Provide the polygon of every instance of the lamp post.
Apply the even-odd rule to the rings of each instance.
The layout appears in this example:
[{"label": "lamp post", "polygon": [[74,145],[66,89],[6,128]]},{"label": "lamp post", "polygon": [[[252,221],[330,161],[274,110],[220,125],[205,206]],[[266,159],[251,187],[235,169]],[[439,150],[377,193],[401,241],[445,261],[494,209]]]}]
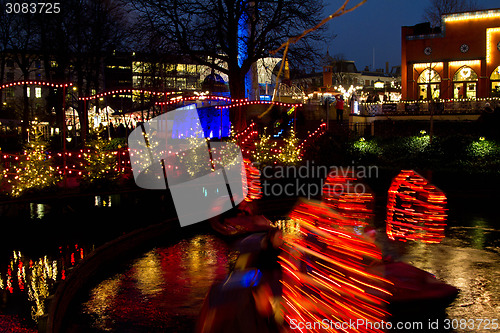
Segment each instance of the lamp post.
[{"label": "lamp post", "polygon": [[65,107],[66,97],[66,87],[67,86],[63,85],[63,97],[62,104],[63,122],[62,126],[63,142],[63,180],[64,188],[68,187],[67,186],[66,169],[66,111]]}]

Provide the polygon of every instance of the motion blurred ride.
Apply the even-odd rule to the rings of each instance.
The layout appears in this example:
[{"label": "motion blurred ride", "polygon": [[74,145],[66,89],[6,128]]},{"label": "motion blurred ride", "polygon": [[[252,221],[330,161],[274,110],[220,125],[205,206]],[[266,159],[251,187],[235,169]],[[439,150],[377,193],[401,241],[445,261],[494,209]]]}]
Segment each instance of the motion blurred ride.
[{"label": "motion blurred ride", "polygon": [[438,188],[430,183],[419,174],[412,170],[402,170],[400,174],[394,178],[388,192],[387,215],[386,233],[390,239],[405,242],[409,240],[420,241],[426,243],[440,243],[445,236],[444,232],[447,224],[446,204],[447,200],[446,195]]},{"label": "motion blurred ride", "polygon": [[[300,223],[300,232],[295,235],[287,235],[284,239],[283,254],[279,257],[283,272],[283,306],[286,325],[291,329],[299,322],[321,322],[325,319],[340,323],[355,321],[360,318],[370,322],[386,321],[390,316],[386,309],[391,295],[392,283],[384,277],[381,268],[382,254],[376,245],[355,231],[347,219],[334,211],[324,203],[301,200],[289,216]],[[307,332],[336,332],[336,327],[328,327],[307,328]],[[346,332],[357,331],[347,327]],[[360,331],[381,331],[379,330],[364,330],[360,327]]]},{"label": "motion blurred ride", "polygon": [[[330,174],[323,189],[324,196],[322,202],[300,199],[288,216],[297,227],[282,237],[280,231],[273,229],[264,233],[254,233],[240,241],[238,247],[240,254],[233,271],[225,281],[212,287],[206,298],[196,332],[295,332],[300,326],[304,332],[337,332],[339,323],[363,322],[356,327],[342,326],[342,332],[381,332],[387,329],[375,324],[390,321],[394,314],[417,317],[421,314],[443,309],[458,295],[458,289],[438,280],[434,275],[405,263],[384,260],[381,249],[375,244],[376,230],[370,225],[373,215],[373,194],[368,190],[358,195],[348,190],[360,182],[352,172],[339,175]],[[445,201],[445,195],[413,172],[402,172],[398,179],[402,187],[391,187],[396,204],[410,210],[412,206],[427,208],[430,219],[422,213],[407,215],[419,218],[423,221],[441,221],[443,211],[431,205],[438,206]],[[251,202],[245,201],[239,208],[240,214],[253,215]],[[324,323],[315,327],[307,327],[306,323]],[[246,233],[252,228],[245,228]]]},{"label": "motion blurred ride", "polygon": [[[345,323],[361,319],[367,325],[356,328],[363,332],[376,332],[380,330],[367,324],[390,320],[392,315],[418,316],[443,309],[458,295],[458,289],[438,280],[434,275],[403,262],[387,262],[383,260],[381,251],[374,242],[373,228],[369,227],[362,233],[354,226],[348,224],[345,218],[323,203],[303,200],[299,202],[290,215],[300,226],[299,232],[291,235],[286,235],[284,239],[283,254],[279,257],[283,270],[283,305],[285,322],[292,329],[297,322],[321,322],[324,318],[332,320],[333,327],[307,330],[313,332],[337,331],[335,323]],[[355,331],[347,328],[347,332]]]},{"label": "motion blurred ride", "polygon": [[196,333],[235,332],[246,332],[250,333],[259,332],[280,332],[280,323],[278,307],[281,294],[281,270],[277,260],[282,242],[282,233],[277,229],[272,229],[266,233],[256,233],[245,238],[238,243],[236,248],[240,253],[233,270],[223,282],[214,284],[208,293],[202,308],[196,328]]},{"label": "motion blurred ride", "polygon": [[329,174],[323,186],[323,195],[322,199],[326,204],[347,219],[340,222],[347,223],[352,226],[366,226],[373,221],[374,195],[370,188],[365,184],[361,182],[354,171],[347,168],[334,171]]}]

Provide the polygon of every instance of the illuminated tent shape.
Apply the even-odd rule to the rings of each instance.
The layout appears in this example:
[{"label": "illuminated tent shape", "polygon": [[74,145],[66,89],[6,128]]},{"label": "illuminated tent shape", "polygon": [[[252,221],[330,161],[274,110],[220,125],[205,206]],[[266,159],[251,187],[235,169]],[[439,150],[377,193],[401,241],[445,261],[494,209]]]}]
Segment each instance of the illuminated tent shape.
[{"label": "illuminated tent shape", "polygon": [[329,208],[325,203],[301,200],[290,214],[290,218],[299,224],[299,232],[284,236],[283,254],[279,258],[283,273],[282,282],[283,299],[282,304],[284,321],[292,328],[296,322],[320,323],[326,318],[331,321],[325,326],[303,329],[302,332],[335,332],[339,331],[350,332],[382,332],[378,329],[366,329],[361,325],[355,328],[344,325],[343,330],[339,330],[335,323],[345,324],[354,321],[361,320],[372,323],[380,323],[390,315],[385,309],[391,294],[388,290],[392,287],[392,283],[370,267],[381,261],[381,251],[375,244],[354,233],[353,229],[341,222],[344,218]]},{"label": "illuminated tent shape", "polygon": [[431,184],[424,178],[413,170],[402,170],[400,174],[394,178],[388,192],[387,217],[386,231],[389,238],[393,240],[405,241],[410,240],[420,241],[428,243],[439,243],[445,237],[444,232],[446,225],[447,216],[445,207],[447,199],[445,194],[438,188]]},{"label": "illuminated tent shape", "polygon": [[322,200],[330,207],[337,211],[341,216],[345,217],[348,224],[354,226],[367,226],[373,217],[374,195],[370,188],[365,184],[361,182],[353,170],[348,168],[333,171],[329,174],[323,186],[323,196]]}]

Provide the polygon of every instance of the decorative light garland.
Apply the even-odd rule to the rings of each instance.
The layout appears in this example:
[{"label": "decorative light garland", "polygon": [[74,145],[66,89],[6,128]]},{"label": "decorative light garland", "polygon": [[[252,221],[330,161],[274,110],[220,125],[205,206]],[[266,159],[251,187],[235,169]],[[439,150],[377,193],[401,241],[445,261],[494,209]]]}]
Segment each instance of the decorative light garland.
[{"label": "decorative light garland", "polygon": [[245,99],[234,99],[218,96],[206,95],[208,96],[202,95],[204,96],[194,96],[184,97],[178,96],[180,97],[173,98],[169,101],[159,102],[154,103],[157,105],[168,105],[177,103],[181,102],[199,100],[213,100],[227,102],[242,102],[247,100]]},{"label": "decorative light garland", "polygon": [[459,99],[451,98],[445,99],[423,100],[416,101],[414,100],[402,100],[397,102],[393,101],[389,101],[369,102],[371,103],[364,102],[360,102],[361,105],[365,105],[369,106],[371,105],[394,104],[402,103],[405,104],[426,104],[436,102],[445,103],[462,102],[485,101],[485,102],[490,101],[499,101],[500,97],[492,97],[476,98],[473,97],[469,98],[463,98]]},{"label": "decorative light garland", "polygon": [[68,87],[73,85],[73,83],[68,83],[56,84],[46,81],[33,81],[29,80],[29,81],[24,80],[22,81],[16,81],[1,85],[0,90],[3,89],[16,86],[25,85],[47,86],[50,87],[59,88]]},{"label": "decorative light garland", "polygon": [[[486,31],[486,56],[486,60],[487,64],[490,64],[492,59],[492,49],[491,44],[493,44],[492,41],[492,34],[500,32],[500,27],[495,27],[497,28],[488,28]],[[500,16],[500,10],[498,13],[498,16]]]},{"label": "decorative light garland", "polygon": [[443,62],[437,62],[435,63],[417,63],[413,64],[414,69],[419,69],[432,68],[441,67],[443,66]]},{"label": "decorative light garland", "polygon": [[310,144],[311,143],[320,136],[324,134],[326,131],[326,123],[322,123],[315,131],[309,134],[307,138],[302,141],[298,146],[297,148],[299,149],[303,149],[306,144]]},{"label": "decorative light garland", "polygon": [[246,100],[234,100],[230,101],[235,104],[233,104],[222,106],[217,106],[215,107],[219,109],[224,108],[229,108],[242,106],[251,105],[264,105],[262,104],[270,105],[272,104],[277,106],[292,107],[301,107],[304,105],[301,103],[287,103],[272,101],[249,101],[245,99]]},{"label": "decorative light garland", "polygon": [[443,19],[445,23],[452,22],[479,19],[497,18],[500,17],[500,10],[496,9],[495,10],[481,11],[469,12],[463,13],[449,14],[443,15]]},{"label": "decorative light garland", "polygon": [[86,97],[79,97],[78,100],[88,101],[91,100],[104,97],[111,95],[127,94],[147,94],[155,96],[166,96],[177,93],[179,92],[165,92],[157,91],[142,89],[118,89],[116,90],[108,91]]}]

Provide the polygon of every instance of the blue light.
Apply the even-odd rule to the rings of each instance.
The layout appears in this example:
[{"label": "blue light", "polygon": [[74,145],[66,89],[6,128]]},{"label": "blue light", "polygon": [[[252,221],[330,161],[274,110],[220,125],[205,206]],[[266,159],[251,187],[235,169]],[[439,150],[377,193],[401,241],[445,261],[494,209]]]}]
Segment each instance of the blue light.
[{"label": "blue light", "polygon": [[[249,28],[248,24],[249,18],[246,12],[247,8],[243,8],[248,5],[248,3],[241,1],[240,3],[242,14],[238,22],[238,64],[241,69],[244,60],[248,58],[248,48]],[[248,93],[252,88],[251,76],[250,71],[245,76],[245,97],[248,97]]]},{"label": "blue light", "polygon": [[273,135],[275,138],[276,136],[276,138],[281,136],[281,135],[284,131],[284,129],[281,129],[278,134]]},{"label": "blue light", "polygon": [[[229,109],[225,108],[217,109],[213,106],[197,108],[199,118],[203,129],[203,136],[206,138],[211,138],[215,137],[219,138],[224,137],[229,137],[231,125],[229,118]],[[174,119],[172,133],[172,138],[177,139],[193,137],[201,137],[201,133],[195,133],[190,127],[192,123],[188,119]],[[221,126],[221,112],[222,114],[222,129]]]},{"label": "blue light", "polygon": [[246,272],[243,276],[241,280],[241,285],[244,287],[251,287],[255,286],[259,283],[262,276],[262,273],[257,269]]}]

